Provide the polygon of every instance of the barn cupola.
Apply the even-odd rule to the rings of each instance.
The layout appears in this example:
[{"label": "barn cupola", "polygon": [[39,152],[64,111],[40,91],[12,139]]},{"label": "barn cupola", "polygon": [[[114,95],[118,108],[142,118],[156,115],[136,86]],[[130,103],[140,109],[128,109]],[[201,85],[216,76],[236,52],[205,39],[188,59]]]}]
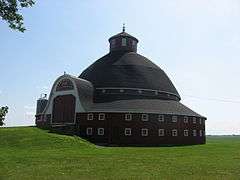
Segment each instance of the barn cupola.
[{"label": "barn cupola", "polygon": [[121,33],[118,34],[113,36],[109,39],[110,47],[110,52],[117,51],[124,51],[137,52],[137,47],[138,39],[125,32],[125,25],[123,25],[123,29]]}]

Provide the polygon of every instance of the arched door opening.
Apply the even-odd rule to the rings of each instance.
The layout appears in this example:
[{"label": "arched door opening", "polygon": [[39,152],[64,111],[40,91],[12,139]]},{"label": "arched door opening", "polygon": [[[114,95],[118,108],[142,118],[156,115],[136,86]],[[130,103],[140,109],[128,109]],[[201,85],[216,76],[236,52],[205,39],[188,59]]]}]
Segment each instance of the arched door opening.
[{"label": "arched door opening", "polygon": [[76,100],[75,96],[71,95],[63,95],[61,96],[56,96],[58,97],[54,98],[53,107],[53,113],[52,111],[53,116],[52,123],[74,123],[75,114],[75,110]]}]

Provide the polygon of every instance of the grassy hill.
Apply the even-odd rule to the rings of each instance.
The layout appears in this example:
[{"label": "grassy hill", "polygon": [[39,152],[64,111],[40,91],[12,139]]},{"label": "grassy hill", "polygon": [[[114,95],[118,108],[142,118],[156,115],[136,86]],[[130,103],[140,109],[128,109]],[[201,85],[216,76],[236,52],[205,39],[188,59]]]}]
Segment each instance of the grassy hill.
[{"label": "grassy hill", "polygon": [[113,147],[99,147],[85,141],[80,138],[53,134],[46,131],[31,127],[23,128],[0,128],[0,179],[88,179],[240,179],[240,137],[208,137],[206,145],[201,145],[178,147],[137,148]]}]

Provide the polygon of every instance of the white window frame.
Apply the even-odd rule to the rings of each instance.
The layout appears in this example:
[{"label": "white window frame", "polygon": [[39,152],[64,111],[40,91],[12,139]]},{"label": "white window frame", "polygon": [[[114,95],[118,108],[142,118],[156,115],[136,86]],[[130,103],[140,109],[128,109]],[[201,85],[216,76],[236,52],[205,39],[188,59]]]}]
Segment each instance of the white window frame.
[{"label": "white window frame", "polygon": [[89,136],[93,135],[93,128],[92,127],[88,127],[87,129],[86,127],[86,134]]},{"label": "white window frame", "polygon": [[121,43],[122,46],[127,46],[127,39],[126,38],[122,38]]},{"label": "white window frame", "polygon": [[160,122],[164,122],[165,121],[164,116],[165,115],[158,115],[158,121]]},{"label": "white window frame", "polygon": [[176,123],[178,121],[178,117],[175,115],[173,116],[172,117],[172,122]]},{"label": "white window frame", "polygon": [[196,137],[197,135],[197,130],[193,130],[193,136]]},{"label": "white window frame", "polygon": [[202,137],[203,135],[203,134],[202,130],[199,130],[199,136]]},{"label": "white window frame", "polygon": [[124,136],[131,136],[132,134],[132,129],[130,128],[125,128],[124,134],[126,135]]},{"label": "white window frame", "polygon": [[188,123],[188,118],[189,120],[188,116],[184,116],[184,123]]},{"label": "white window frame", "polygon": [[104,136],[105,132],[104,128],[99,128],[97,129],[98,131],[98,135],[100,136]]},{"label": "white window frame", "polygon": [[148,136],[148,129],[146,128],[142,128],[141,131],[141,135],[144,136]]},{"label": "white window frame", "polygon": [[141,116],[141,120],[144,121],[148,121],[149,119],[149,115],[147,114],[142,114]]},{"label": "white window frame", "polygon": [[184,130],[184,135],[185,137],[189,136],[189,130],[184,129],[186,130]]},{"label": "white window frame", "polygon": [[173,137],[177,137],[178,136],[178,132],[177,129],[173,129],[172,131],[172,135]]},{"label": "white window frame", "polygon": [[90,121],[94,119],[94,115],[92,113],[88,113],[90,114],[87,114],[87,120]]},{"label": "white window frame", "polygon": [[132,114],[128,113],[129,114],[125,114],[125,120],[127,121],[131,121],[132,119]]},{"label": "white window frame", "polygon": [[161,136],[165,136],[165,130],[163,129],[159,129],[158,131],[158,135]]},{"label": "white window frame", "polygon": [[197,123],[197,118],[195,117],[194,116],[192,120],[194,125],[195,124]]},{"label": "white window frame", "polygon": [[105,120],[105,114],[104,113],[100,113],[98,116],[98,120],[102,121]]}]

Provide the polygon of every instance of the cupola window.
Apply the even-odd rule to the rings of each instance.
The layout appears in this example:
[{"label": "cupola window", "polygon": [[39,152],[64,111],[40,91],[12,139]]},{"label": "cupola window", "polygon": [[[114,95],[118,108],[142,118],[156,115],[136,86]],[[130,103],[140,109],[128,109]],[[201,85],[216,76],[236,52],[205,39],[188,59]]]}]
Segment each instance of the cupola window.
[{"label": "cupola window", "polygon": [[122,46],[126,46],[127,44],[127,39],[126,38],[122,38]]},{"label": "cupola window", "polygon": [[132,43],[133,48],[136,44],[136,41],[133,40]]}]

